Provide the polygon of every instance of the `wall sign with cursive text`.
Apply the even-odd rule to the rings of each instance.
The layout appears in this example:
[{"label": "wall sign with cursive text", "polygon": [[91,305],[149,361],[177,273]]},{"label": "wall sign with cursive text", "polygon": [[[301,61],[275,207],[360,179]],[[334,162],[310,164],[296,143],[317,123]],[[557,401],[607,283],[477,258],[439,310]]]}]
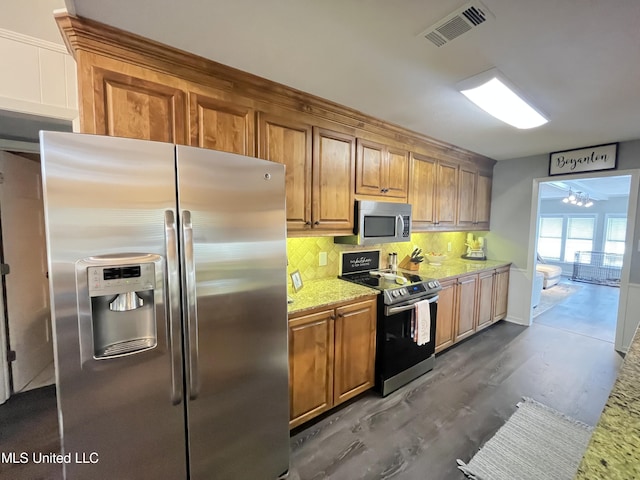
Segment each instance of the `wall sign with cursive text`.
[{"label": "wall sign with cursive text", "polygon": [[376,270],[379,268],[380,252],[379,250],[375,251],[367,251],[343,252],[341,266],[341,274],[360,272],[365,271]]},{"label": "wall sign with cursive text", "polygon": [[616,168],[617,152],[617,143],[587,147],[579,149],[557,152],[550,153],[549,175],[557,175],[614,169]]}]

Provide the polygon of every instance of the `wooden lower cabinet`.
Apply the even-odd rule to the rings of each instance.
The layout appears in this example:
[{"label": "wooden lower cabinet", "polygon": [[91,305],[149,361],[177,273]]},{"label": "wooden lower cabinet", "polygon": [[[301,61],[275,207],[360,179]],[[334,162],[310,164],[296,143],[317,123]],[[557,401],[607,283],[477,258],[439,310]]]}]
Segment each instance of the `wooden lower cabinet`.
[{"label": "wooden lower cabinet", "polygon": [[509,266],[496,269],[494,276],[494,292],[493,322],[506,318],[507,314],[509,279]]},{"label": "wooden lower cabinet", "polygon": [[338,404],[363,392],[374,386],[375,349],[376,335],[376,300],[368,300],[341,307],[336,309],[334,372],[334,404]]},{"label": "wooden lower cabinet", "polygon": [[290,429],[295,427],[374,386],[375,345],[376,329],[376,295],[352,302],[303,314],[292,314],[289,319],[289,371]]},{"label": "wooden lower cabinet", "polygon": [[494,316],[493,308],[494,306],[494,287],[495,271],[486,271],[478,274],[478,296],[477,300],[478,306],[478,310],[476,330],[480,330],[492,324]]},{"label": "wooden lower cabinet", "polygon": [[493,270],[485,270],[478,273],[452,278],[441,282],[442,289],[439,293],[437,316],[436,339],[435,352],[439,352],[506,317],[507,309],[509,274],[510,265]]},{"label": "wooden lower cabinet", "polygon": [[441,282],[442,289],[439,293],[439,298],[437,304],[436,342],[435,349],[436,353],[454,344],[454,330],[456,319],[455,311],[456,313],[455,302],[456,298],[455,293],[457,283],[457,279],[455,279]]},{"label": "wooden lower cabinet", "polygon": [[470,275],[458,278],[456,289],[457,301],[457,316],[455,324],[455,328],[454,341],[457,342],[471,335],[476,331],[477,299],[477,293],[478,275]]}]

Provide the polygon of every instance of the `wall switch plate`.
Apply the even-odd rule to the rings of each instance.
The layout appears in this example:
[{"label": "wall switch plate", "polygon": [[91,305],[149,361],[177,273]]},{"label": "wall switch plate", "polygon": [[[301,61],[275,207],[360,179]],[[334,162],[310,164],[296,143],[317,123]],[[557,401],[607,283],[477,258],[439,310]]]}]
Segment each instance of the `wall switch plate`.
[{"label": "wall switch plate", "polygon": [[452,251],[452,243],[450,242],[448,242],[447,248],[449,253],[450,252]]},{"label": "wall switch plate", "polygon": [[319,266],[326,266],[327,264],[327,252],[320,252],[319,255]]}]

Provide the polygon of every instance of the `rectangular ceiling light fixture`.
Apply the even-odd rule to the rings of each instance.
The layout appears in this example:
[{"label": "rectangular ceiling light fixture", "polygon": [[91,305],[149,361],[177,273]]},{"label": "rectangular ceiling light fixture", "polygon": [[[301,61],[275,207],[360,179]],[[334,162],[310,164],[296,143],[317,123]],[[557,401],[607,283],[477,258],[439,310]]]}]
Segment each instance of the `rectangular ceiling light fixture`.
[{"label": "rectangular ceiling light fixture", "polygon": [[502,121],[519,129],[527,129],[537,127],[549,122],[542,114],[530,105],[518,94],[513,86],[496,68],[489,70],[458,83],[456,88],[478,106],[488,113]]}]

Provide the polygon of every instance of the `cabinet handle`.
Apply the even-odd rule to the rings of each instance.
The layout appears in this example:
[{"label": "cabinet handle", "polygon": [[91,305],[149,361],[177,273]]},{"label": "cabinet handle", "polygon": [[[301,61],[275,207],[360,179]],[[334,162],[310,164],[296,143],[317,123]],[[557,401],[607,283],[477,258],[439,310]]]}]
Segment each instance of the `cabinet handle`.
[{"label": "cabinet handle", "polygon": [[342,317],[340,318],[344,317],[344,314],[342,313],[340,313],[339,312],[338,317]]},{"label": "cabinet handle", "polygon": [[336,316],[335,315],[331,315],[330,317],[332,320],[336,320]]},{"label": "cabinet handle", "polygon": [[310,226],[312,224],[310,223],[312,222],[309,221],[305,222],[305,224],[306,225]]},{"label": "cabinet handle", "polygon": [[320,225],[320,222],[319,221],[315,221],[314,224],[315,225]]}]

